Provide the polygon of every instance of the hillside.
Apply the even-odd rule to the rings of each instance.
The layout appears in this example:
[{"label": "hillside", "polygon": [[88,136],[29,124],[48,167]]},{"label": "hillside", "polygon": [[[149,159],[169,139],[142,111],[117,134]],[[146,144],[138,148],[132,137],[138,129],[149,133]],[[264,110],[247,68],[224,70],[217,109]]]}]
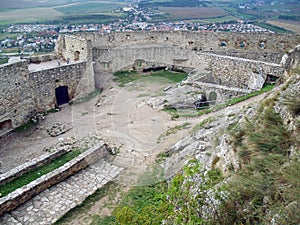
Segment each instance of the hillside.
[{"label": "hillside", "polygon": [[[241,109],[237,107],[226,109],[218,115],[212,115],[194,127],[191,133],[161,154],[158,160],[164,165],[163,175],[168,181],[141,186],[136,186],[126,194],[121,204],[114,211],[107,224],[232,224],[299,224],[300,218],[298,213],[300,198],[300,189],[299,176],[300,166],[299,162],[300,110],[300,82],[299,65],[295,59],[299,56],[299,46],[298,49],[290,52],[290,58],[284,62],[288,65],[289,77],[285,82],[277,87],[258,103],[245,106]],[[158,171],[154,169],[150,174],[145,174],[142,180],[160,176]]]}]

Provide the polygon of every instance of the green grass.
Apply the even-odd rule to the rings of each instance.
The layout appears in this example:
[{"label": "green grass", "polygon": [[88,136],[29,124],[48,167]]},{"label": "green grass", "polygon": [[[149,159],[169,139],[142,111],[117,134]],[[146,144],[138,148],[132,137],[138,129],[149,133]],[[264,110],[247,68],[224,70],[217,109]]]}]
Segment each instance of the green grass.
[{"label": "green grass", "polygon": [[205,125],[209,125],[214,119],[213,117],[208,117],[208,118],[203,120],[203,121],[198,124],[195,125],[192,129],[190,133],[192,134],[192,135],[197,133],[200,129],[205,128]]},{"label": "green grass", "polygon": [[35,120],[31,119],[29,121],[22,125],[14,129],[14,131],[19,132],[24,132],[32,128],[39,123],[37,122],[39,121],[33,121]]},{"label": "green grass", "polygon": [[181,81],[187,77],[187,74],[185,73],[176,72],[168,71],[161,71],[143,74],[142,73],[138,73],[135,71],[121,71],[114,73],[114,77],[115,75],[114,81],[119,82],[120,86],[124,87],[127,83],[135,81],[141,78],[150,77],[159,77],[168,80],[173,83],[176,83]]},{"label": "green grass", "polygon": [[[271,98],[262,102],[254,118],[248,119],[242,124],[237,124],[228,129],[231,136],[232,143],[238,153],[241,160],[241,169],[233,177],[228,185],[228,194],[229,198],[225,201],[221,212],[226,224],[234,224],[238,221],[243,224],[270,224],[271,218],[278,214],[276,221],[279,224],[298,224],[300,217],[296,212],[297,208],[287,207],[293,202],[299,202],[300,198],[299,165],[297,159],[289,156],[289,150],[292,145],[299,146],[299,142],[293,134],[285,128],[282,118],[274,109],[275,99]],[[266,211],[271,213],[266,217]],[[268,197],[268,201],[264,200]]]},{"label": "green grass", "polygon": [[69,152],[53,160],[49,163],[40,167],[37,168],[24,174],[20,177],[3,185],[0,186],[0,196],[3,197],[23,186],[52,171],[60,167],[71,160],[79,155],[82,151],[80,150],[75,150],[70,152]]},{"label": "green grass", "polygon": [[174,127],[169,128],[169,129],[161,134],[158,138],[157,143],[160,143],[162,139],[172,134],[174,134],[181,130],[185,129],[189,129],[191,126],[190,127],[191,123],[187,122],[184,123],[179,125],[177,125]]},{"label": "green grass", "polygon": [[0,66],[2,64],[6,64],[8,62],[8,58],[0,58]]}]

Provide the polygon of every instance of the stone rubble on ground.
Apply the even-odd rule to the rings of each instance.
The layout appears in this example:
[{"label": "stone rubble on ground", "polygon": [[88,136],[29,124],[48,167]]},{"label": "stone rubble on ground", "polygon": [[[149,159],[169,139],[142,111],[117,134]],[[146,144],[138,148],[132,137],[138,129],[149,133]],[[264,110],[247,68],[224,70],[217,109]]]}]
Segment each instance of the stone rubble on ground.
[{"label": "stone rubble on ground", "polygon": [[65,133],[73,128],[71,127],[73,126],[71,126],[67,124],[56,123],[51,126],[47,128],[47,132],[51,137],[55,137]]}]

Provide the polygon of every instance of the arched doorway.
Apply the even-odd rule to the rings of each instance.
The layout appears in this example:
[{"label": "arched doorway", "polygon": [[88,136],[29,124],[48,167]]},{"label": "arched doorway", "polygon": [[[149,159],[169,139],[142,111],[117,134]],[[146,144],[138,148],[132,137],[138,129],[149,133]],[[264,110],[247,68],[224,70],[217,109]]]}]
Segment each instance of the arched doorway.
[{"label": "arched doorway", "polygon": [[214,92],[210,92],[209,95],[209,104],[211,105],[215,105],[217,97],[217,94]]},{"label": "arched doorway", "polygon": [[56,101],[58,106],[65,104],[69,102],[68,87],[66,86],[60,86],[55,89]]},{"label": "arched doorway", "polygon": [[80,52],[79,51],[75,51],[74,56],[74,61],[78,61],[80,58]]}]

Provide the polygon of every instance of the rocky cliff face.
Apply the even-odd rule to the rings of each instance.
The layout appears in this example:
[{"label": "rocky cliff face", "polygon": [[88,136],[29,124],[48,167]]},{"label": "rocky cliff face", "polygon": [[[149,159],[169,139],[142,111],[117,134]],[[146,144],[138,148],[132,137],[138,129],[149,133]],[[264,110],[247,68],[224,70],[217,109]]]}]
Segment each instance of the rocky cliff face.
[{"label": "rocky cliff face", "polygon": [[169,157],[166,161],[166,176],[171,176],[181,169],[184,164],[191,158],[195,158],[207,168],[216,168],[221,170],[229,186],[232,180],[231,188],[236,185],[233,189],[228,191],[229,197],[223,202],[226,207],[219,209],[224,215],[224,221],[231,221],[230,224],[240,223],[249,224],[255,223],[264,224],[291,224],[300,219],[295,212],[299,209],[300,199],[299,194],[292,195],[300,190],[299,182],[292,178],[299,176],[299,171],[300,149],[299,145],[300,127],[300,100],[299,45],[294,50],[290,51],[285,59],[286,70],[288,78],[284,83],[276,87],[257,103],[252,103],[241,108],[235,107],[228,108],[217,115],[213,115],[200,122],[193,130],[190,135],[181,140],[166,151]]},{"label": "rocky cliff face", "polygon": [[[254,119],[259,107],[263,107],[264,103],[260,103],[250,104],[242,108],[236,107],[227,108],[218,115],[212,116],[202,121],[196,126],[191,134],[178,142],[166,151],[170,156],[166,163],[167,173],[171,173],[172,170],[176,170],[182,166],[188,157],[194,156],[203,164],[212,168],[216,167],[221,169],[225,173],[231,170],[238,170],[240,166],[235,146],[233,146],[229,131],[241,125],[247,120]],[[282,62],[285,66],[286,72],[288,76],[287,80],[281,85],[275,88],[272,92],[268,94],[265,100],[274,101],[274,107],[275,112],[280,114],[281,119],[288,130],[294,132],[294,135],[299,134],[300,124],[299,126],[300,102],[299,98],[300,88],[299,59],[300,59],[300,44],[284,56]]]}]

